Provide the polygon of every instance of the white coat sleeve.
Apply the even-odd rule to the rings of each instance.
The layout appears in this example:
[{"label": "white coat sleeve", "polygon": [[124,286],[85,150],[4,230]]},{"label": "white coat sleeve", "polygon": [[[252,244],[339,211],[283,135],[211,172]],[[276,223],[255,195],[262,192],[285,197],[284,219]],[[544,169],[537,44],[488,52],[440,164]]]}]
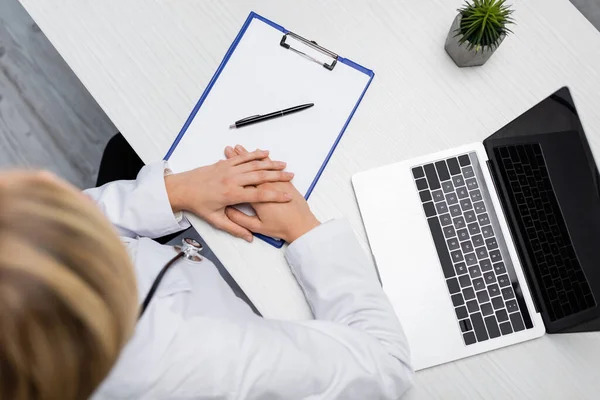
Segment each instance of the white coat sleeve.
[{"label": "white coat sleeve", "polygon": [[87,190],[83,192],[95,201],[101,210],[118,230],[121,236],[130,237],[143,237],[156,238],[180,231],[189,227],[189,223],[181,213],[174,214],[171,208],[166,189],[164,177],[168,170],[166,162],[160,161],[143,167],[135,180],[125,180],[108,183],[100,187]]},{"label": "white coat sleeve", "polygon": [[155,387],[162,386],[163,393],[154,393],[157,397],[231,399],[345,399],[397,399],[409,388],[413,374],[410,363],[408,346],[400,324],[377,279],[376,272],[359,245],[348,222],[341,220],[334,220],[319,226],[290,245],[286,257],[314,313],[316,320],[295,322],[270,320],[258,318],[242,321],[198,317],[185,322],[174,339],[163,364],[164,377]]}]

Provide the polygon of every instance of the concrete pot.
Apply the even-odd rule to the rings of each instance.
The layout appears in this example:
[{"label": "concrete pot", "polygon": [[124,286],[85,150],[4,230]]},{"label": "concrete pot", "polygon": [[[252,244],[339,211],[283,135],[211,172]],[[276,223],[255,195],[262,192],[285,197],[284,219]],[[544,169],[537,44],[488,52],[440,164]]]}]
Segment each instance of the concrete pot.
[{"label": "concrete pot", "polygon": [[[456,33],[460,26],[461,14],[458,14],[455,19],[449,31],[445,45],[445,49],[446,51],[454,61],[458,67],[466,67],[479,66],[486,63],[498,47],[491,49],[487,48],[484,50],[475,51],[474,49],[469,51],[467,48],[467,43],[459,44],[460,35],[455,37]],[[505,38],[503,34],[498,45],[500,45]]]}]

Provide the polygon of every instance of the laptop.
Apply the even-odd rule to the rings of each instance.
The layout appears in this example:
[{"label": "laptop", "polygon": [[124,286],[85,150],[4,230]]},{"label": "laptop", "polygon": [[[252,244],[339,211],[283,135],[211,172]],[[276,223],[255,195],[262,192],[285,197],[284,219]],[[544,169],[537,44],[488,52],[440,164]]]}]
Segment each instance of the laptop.
[{"label": "laptop", "polygon": [[600,177],[569,90],[565,87],[553,94],[484,141],[420,157],[356,174],[352,180],[364,225],[385,292],[389,297],[406,333],[416,370],[426,368],[536,338],[548,333],[600,330]]}]

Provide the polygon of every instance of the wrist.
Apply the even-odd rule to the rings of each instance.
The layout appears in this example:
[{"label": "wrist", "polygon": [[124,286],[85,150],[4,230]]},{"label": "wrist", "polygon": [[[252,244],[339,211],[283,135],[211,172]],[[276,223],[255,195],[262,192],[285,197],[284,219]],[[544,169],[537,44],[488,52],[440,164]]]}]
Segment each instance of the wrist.
[{"label": "wrist", "polygon": [[165,176],[165,185],[169,201],[173,212],[175,213],[186,210],[185,203],[185,199],[186,197],[184,193],[185,185],[182,178],[182,174],[173,174]]},{"label": "wrist", "polygon": [[319,220],[316,217],[312,216],[312,218],[305,219],[301,223],[294,226],[289,229],[287,236],[284,240],[290,244],[302,236],[315,228],[321,224]]}]

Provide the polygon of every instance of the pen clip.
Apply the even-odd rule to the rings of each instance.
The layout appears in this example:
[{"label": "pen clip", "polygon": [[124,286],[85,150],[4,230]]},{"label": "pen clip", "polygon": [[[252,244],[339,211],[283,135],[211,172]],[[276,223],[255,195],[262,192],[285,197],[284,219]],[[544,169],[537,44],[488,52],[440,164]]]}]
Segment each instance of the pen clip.
[{"label": "pen clip", "polygon": [[250,116],[237,121],[234,123],[236,124],[240,123],[245,122],[256,117],[258,117],[261,115],[259,114],[251,116]]}]

